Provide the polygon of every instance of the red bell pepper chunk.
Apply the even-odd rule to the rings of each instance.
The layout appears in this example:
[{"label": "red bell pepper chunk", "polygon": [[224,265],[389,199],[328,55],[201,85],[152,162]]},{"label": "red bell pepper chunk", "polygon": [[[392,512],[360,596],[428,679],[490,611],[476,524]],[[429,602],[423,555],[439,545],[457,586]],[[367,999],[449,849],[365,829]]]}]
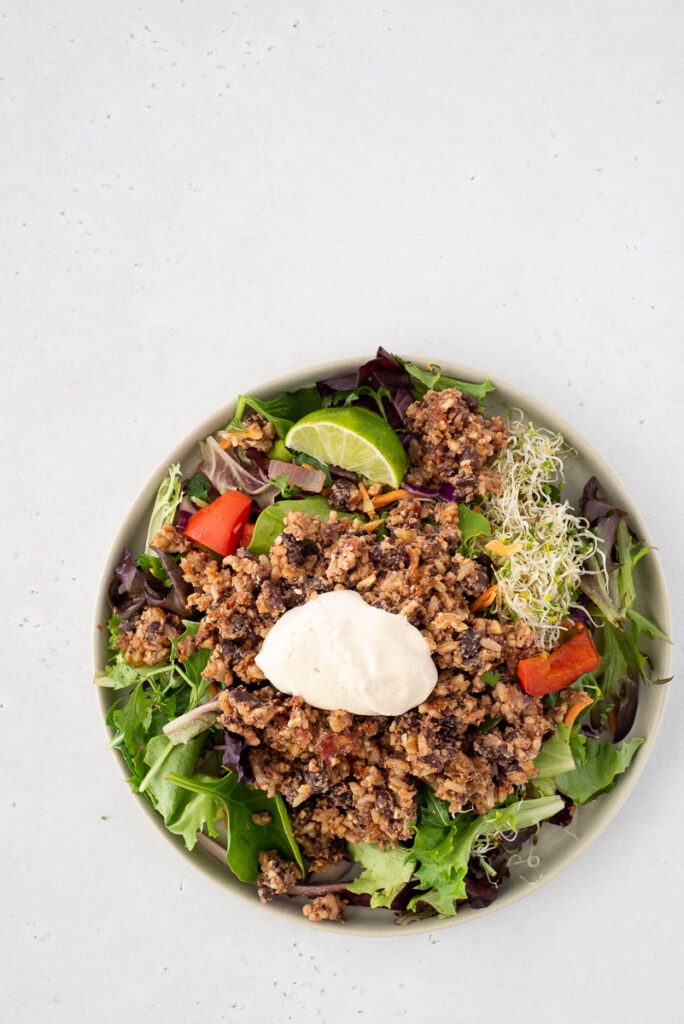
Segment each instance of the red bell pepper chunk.
[{"label": "red bell pepper chunk", "polygon": [[535,657],[520,660],[517,669],[518,677],[524,690],[530,695],[540,697],[569,686],[585,673],[594,671],[600,666],[601,659],[587,630],[581,629],[567,641],[549,653],[545,652]]},{"label": "red bell pepper chunk", "polygon": [[249,517],[252,502],[250,498],[239,491],[227,491],[212,502],[190,516],[183,531],[185,536],[224,557],[235,552]]}]

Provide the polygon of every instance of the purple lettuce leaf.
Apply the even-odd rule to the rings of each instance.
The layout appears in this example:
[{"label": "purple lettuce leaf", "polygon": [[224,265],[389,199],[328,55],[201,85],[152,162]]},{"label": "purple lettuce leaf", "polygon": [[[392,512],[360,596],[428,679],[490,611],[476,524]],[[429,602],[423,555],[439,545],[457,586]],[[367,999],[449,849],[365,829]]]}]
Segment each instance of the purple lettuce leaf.
[{"label": "purple lettuce leaf", "polygon": [[197,471],[203,473],[221,495],[229,490],[239,490],[252,498],[260,508],[270,505],[280,492],[276,486],[269,481],[267,468],[253,459],[242,461],[232,454],[222,448],[212,435],[199,443],[202,459]]},{"label": "purple lettuce leaf", "polygon": [[[409,374],[389,352],[380,347],[375,357],[361,365],[356,372],[347,375],[320,380],[316,385],[323,398],[346,393],[351,396],[358,390],[367,388],[377,391],[384,390],[380,398],[387,421],[396,430],[400,430],[406,423],[406,411],[415,398],[412,388]],[[377,412],[377,404],[373,397],[362,392],[354,399],[353,403]]]},{"label": "purple lettuce leaf", "polygon": [[183,579],[178,565],[167,553],[153,547],[154,552],[160,559],[170,581],[169,587],[148,570],[144,571],[136,566],[128,549],[125,550],[121,560],[115,569],[109,584],[107,595],[110,607],[122,619],[129,618],[147,606],[159,607],[185,618],[191,616],[186,602],[190,589]]},{"label": "purple lettuce leaf", "polygon": [[250,786],[254,781],[248,758],[248,747],[243,737],[224,730],[224,747],[222,759],[222,764],[236,774],[240,782]]}]

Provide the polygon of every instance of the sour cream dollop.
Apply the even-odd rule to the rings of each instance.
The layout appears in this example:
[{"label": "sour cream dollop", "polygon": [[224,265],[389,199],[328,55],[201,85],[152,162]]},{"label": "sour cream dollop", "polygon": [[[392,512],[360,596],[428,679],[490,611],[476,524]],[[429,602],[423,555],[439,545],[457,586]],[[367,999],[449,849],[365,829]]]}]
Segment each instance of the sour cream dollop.
[{"label": "sour cream dollop", "polygon": [[306,702],[318,708],[329,710],[341,709],[357,715],[397,716],[422,703],[431,694],[437,680],[437,669],[424,636],[405,617],[370,606],[356,591],[340,590],[325,593],[286,612],[270,630],[255,661],[272,685],[282,692],[303,697]]}]

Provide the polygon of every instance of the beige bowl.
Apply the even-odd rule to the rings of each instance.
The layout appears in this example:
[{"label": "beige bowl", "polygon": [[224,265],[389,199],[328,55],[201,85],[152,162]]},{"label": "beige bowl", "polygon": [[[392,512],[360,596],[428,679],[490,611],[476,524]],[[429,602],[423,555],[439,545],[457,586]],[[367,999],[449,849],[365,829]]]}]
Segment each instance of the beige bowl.
[{"label": "beige bowl", "polygon": [[[496,900],[486,909],[463,908],[454,918],[416,920],[407,927],[396,927],[394,914],[386,910],[348,907],[348,921],[340,934],[405,935],[464,924],[486,914],[497,912],[548,882],[581,856],[614,818],[637,783],[656,741],[667,697],[667,686],[643,687],[633,733],[646,739],[627,773],[619,778],[614,789],[576,812],[570,836],[565,829],[548,826],[542,829],[533,854],[540,860],[532,870],[525,861],[511,867],[511,877],[504,882]],[[566,495],[575,506],[585,481],[594,474],[611,502],[629,512],[631,529],[646,543],[650,543],[647,527],[623,484],[593,446],[568,423],[533,398],[502,380],[472,367],[442,363],[443,372],[462,380],[481,381],[489,377],[497,388],[487,399],[488,416],[518,407],[538,425],[560,432],[579,455],[566,461]],[[172,450],[165,462],[152,475],[119,529],[104,569],[95,612],[94,645],[94,671],[101,671],[107,662],[106,631],[103,627],[110,615],[106,597],[108,583],[125,547],[135,553],[144,547],[148,521],[158,486],[170,464],[178,462],[189,475],[199,464],[197,442],[225,425],[234,414],[233,404],[217,411]],[[138,801],[161,836],[206,875],[207,881],[220,886],[236,897],[252,902],[256,913],[285,915],[312,928],[301,913],[300,901],[282,897],[265,906],[259,903],[255,887],[243,884],[199,846],[189,853],[180,838],[166,831],[161,818],[141,796]],[[663,574],[656,551],[638,563],[636,574],[639,610],[671,636],[670,608]],[[246,390],[265,399],[314,381],[353,372],[369,356],[312,366]],[[648,650],[655,679],[670,677],[671,647],[666,643],[653,641]],[[104,718],[117,694],[106,688],[97,689]],[[114,751],[120,772],[128,774],[122,758]],[[406,356],[421,365],[425,359]]]}]

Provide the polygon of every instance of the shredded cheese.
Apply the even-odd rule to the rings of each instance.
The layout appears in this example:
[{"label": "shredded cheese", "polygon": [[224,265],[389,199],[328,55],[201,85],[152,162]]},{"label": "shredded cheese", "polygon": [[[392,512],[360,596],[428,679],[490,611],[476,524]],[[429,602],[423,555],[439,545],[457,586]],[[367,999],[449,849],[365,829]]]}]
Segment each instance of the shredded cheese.
[{"label": "shredded cheese", "polygon": [[597,549],[597,541],[585,520],[575,514],[569,503],[555,501],[549,492],[563,483],[563,459],[571,452],[561,435],[535,426],[516,412],[509,421],[509,438],[496,463],[502,482],[501,492],[489,498],[487,513],[495,540],[486,546],[494,557],[499,613],[524,622],[533,629],[542,648],[549,649],[557,644],[564,623],[576,598],[583,564]]}]

